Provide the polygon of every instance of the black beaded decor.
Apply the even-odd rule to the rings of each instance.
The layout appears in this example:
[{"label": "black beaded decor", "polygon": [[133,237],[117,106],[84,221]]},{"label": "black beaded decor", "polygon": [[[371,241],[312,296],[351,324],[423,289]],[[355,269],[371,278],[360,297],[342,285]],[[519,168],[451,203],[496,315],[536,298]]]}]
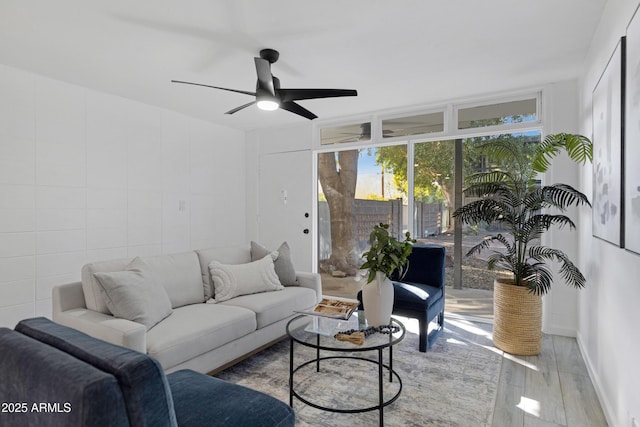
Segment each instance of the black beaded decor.
[{"label": "black beaded decor", "polygon": [[379,326],[371,326],[365,329],[360,330],[356,329],[352,329],[338,332],[336,335],[341,334],[345,335],[349,335],[360,332],[363,332],[366,337],[375,333],[388,334],[395,333],[400,331],[400,327],[395,325],[383,325]]}]

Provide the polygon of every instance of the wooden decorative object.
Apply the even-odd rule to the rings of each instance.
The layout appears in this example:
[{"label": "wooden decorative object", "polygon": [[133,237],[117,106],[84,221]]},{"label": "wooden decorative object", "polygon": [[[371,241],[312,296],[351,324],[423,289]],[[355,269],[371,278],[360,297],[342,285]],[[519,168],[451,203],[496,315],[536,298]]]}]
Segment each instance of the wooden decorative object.
[{"label": "wooden decorative object", "polygon": [[355,332],[357,333],[349,334],[336,334],[335,337],[338,340],[343,341],[347,341],[358,345],[362,345],[363,344],[365,340],[365,336],[364,332]]}]

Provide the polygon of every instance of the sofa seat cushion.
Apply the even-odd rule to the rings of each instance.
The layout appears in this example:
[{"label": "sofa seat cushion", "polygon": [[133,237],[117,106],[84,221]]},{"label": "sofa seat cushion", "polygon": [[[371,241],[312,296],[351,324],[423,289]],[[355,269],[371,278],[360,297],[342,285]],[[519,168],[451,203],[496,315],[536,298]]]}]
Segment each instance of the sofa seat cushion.
[{"label": "sofa seat cushion", "polygon": [[[115,377],[58,349],[15,331],[5,328],[0,328],[0,402],[28,402],[27,412],[0,413],[0,424],[4,427],[42,426],[128,426],[129,422],[121,389]],[[41,403],[60,404],[60,412],[54,413],[31,411],[32,405]]]},{"label": "sofa seat cushion", "polygon": [[400,303],[403,308],[416,311],[426,311],[426,309],[437,301],[442,298],[443,289],[418,283],[393,282],[394,286],[394,303]]},{"label": "sofa seat cushion", "polygon": [[166,377],[159,363],[145,354],[100,340],[68,327],[53,322],[48,319],[42,317],[19,321],[16,330],[37,340],[47,344],[114,376],[120,385],[129,417],[133,425],[147,425],[171,427],[176,425],[174,406]]},{"label": "sofa seat cushion", "polygon": [[286,318],[294,314],[294,311],[307,309],[314,306],[318,300],[315,291],[307,288],[299,287],[285,287],[281,291],[239,296],[230,300],[217,304],[219,307],[224,305],[247,308],[256,314],[257,324],[257,328],[259,329]]},{"label": "sofa seat cushion", "polygon": [[147,333],[147,351],[149,355],[157,359],[165,370],[212,350],[250,333],[256,329],[256,317],[254,312],[243,307],[226,306],[219,304],[207,304],[203,303],[185,306],[174,309],[172,315],[162,321]]},{"label": "sofa seat cushion", "polygon": [[203,375],[190,370],[181,370],[167,375],[176,406],[176,413],[178,424],[182,427],[200,426],[205,425],[212,427],[235,427],[260,426],[294,427],[295,423],[295,414],[292,408],[283,402],[264,393],[208,376]]}]

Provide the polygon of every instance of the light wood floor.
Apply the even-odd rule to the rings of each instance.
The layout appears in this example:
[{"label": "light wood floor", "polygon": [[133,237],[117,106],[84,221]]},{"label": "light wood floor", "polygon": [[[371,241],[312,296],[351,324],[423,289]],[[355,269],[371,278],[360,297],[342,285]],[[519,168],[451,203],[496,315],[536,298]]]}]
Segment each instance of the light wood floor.
[{"label": "light wood floor", "polygon": [[537,356],[522,357],[505,354],[503,358],[492,426],[497,427],[549,427],[553,426],[584,427],[600,427],[608,426],[575,339],[566,337],[544,335],[542,353]]},{"label": "light wood floor", "polygon": [[[522,357],[505,354],[502,361],[500,379],[493,416],[492,427],[603,427],[607,425],[603,412],[575,339],[567,337],[544,335],[542,353],[534,357]],[[484,322],[491,321],[493,315],[492,292],[469,289],[456,290],[447,288],[445,316],[452,315],[468,316]],[[325,294],[353,298],[362,285],[349,278],[338,279],[323,275],[323,289]],[[491,325],[485,325],[490,332]]]}]

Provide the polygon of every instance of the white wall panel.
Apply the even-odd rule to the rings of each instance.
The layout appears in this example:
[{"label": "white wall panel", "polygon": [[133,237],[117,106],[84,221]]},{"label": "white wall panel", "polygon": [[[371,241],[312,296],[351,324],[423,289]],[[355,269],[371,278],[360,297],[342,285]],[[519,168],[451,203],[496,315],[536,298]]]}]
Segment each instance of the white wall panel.
[{"label": "white wall panel", "polygon": [[55,230],[76,229],[85,228],[86,222],[86,213],[84,209],[38,209],[36,221],[36,226],[38,231]]},{"label": "white wall panel", "polygon": [[52,296],[52,288],[56,285],[63,283],[69,283],[74,282],[79,280],[78,273],[68,273],[68,274],[48,276],[36,279],[36,300],[51,300]]},{"label": "white wall panel", "polygon": [[190,191],[190,174],[191,170],[190,165],[190,120],[183,116],[168,112],[164,112],[162,124],[162,189],[166,191],[177,192]]},{"label": "white wall panel", "polygon": [[128,215],[127,220],[128,246],[152,245],[161,244],[162,216],[162,192],[140,191],[133,190],[128,192]]},{"label": "white wall panel", "polygon": [[35,278],[25,279],[16,281],[6,282],[0,282],[0,293],[3,297],[3,303],[8,306],[28,303],[34,301],[35,283]]},{"label": "white wall panel", "polygon": [[87,249],[102,249],[126,247],[127,243],[127,238],[126,229],[122,228],[93,228],[91,229],[87,229]]},{"label": "white wall panel", "polygon": [[116,259],[123,259],[128,257],[128,252],[127,247],[123,245],[122,247],[112,248],[88,249],[86,253],[86,259],[90,261]]},{"label": "white wall panel", "polygon": [[87,191],[87,210],[86,214],[87,222],[87,249],[100,249],[109,248],[126,247],[127,243],[127,191],[124,189],[120,190],[99,188],[89,188]]},{"label": "white wall panel", "polygon": [[65,252],[74,252],[86,249],[86,231],[82,229],[80,230],[44,231],[37,233],[37,254],[41,254]]},{"label": "white wall panel", "polygon": [[191,240],[215,240],[217,237],[215,231],[215,225],[213,221],[210,221],[210,218],[215,218],[215,204],[218,203],[222,204],[224,201],[217,201],[210,195],[193,195],[192,200],[191,219],[190,217],[191,226],[190,230],[191,236]]},{"label": "white wall panel", "polygon": [[56,81],[43,78],[37,78],[36,83],[36,183],[43,185],[75,186],[80,187],[84,186],[86,181],[85,116],[85,92],[80,88]]},{"label": "white wall panel", "polygon": [[164,192],[162,201],[163,205],[162,237],[163,253],[185,251],[189,249],[190,206],[190,195],[187,193],[174,193]]},{"label": "white wall panel", "polygon": [[0,209],[35,209],[35,187],[30,185],[6,185],[0,184]]},{"label": "white wall panel", "polygon": [[[0,117],[4,118],[0,123],[0,136],[5,135],[11,136],[15,139],[33,141],[35,137],[34,129],[35,115],[35,76],[16,69],[0,65],[0,92],[2,95],[0,98]],[[33,167],[33,163],[31,158],[31,167]]]},{"label": "white wall panel", "polygon": [[0,233],[0,258],[7,257],[17,257],[31,255],[35,254],[36,244],[36,237],[34,232],[24,232],[20,233]]},{"label": "white wall panel", "polygon": [[153,108],[135,104],[128,107],[127,114],[127,152],[126,156],[127,164],[127,184],[129,189],[146,190],[162,190],[162,162],[161,139],[161,110]]},{"label": "white wall panel", "polygon": [[49,318],[53,317],[52,316],[52,302],[51,298],[47,298],[49,299],[36,300],[35,307],[35,313],[34,315],[39,317],[42,316]]},{"label": "white wall panel", "polygon": [[0,117],[4,118],[0,122],[0,183],[19,184],[35,184],[35,129],[34,125],[35,109],[35,84],[33,76],[4,66],[0,66]]},{"label": "white wall panel", "polygon": [[35,230],[35,210],[11,209],[0,209],[0,232],[18,232],[31,231]]},{"label": "white wall panel", "polygon": [[[216,173],[214,163],[216,156],[224,158],[224,154],[220,153],[212,144],[205,141],[197,141],[192,141],[190,154],[191,182],[190,187],[194,193],[206,194],[211,192],[214,185]],[[223,185],[231,185],[229,181],[225,180]]]},{"label": "white wall panel", "polygon": [[77,252],[69,252],[37,255],[36,260],[36,276],[38,279],[50,276],[71,275],[79,279],[81,267],[88,261],[85,251],[79,251]]},{"label": "white wall panel", "polygon": [[127,184],[127,146],[126,117],[124,109],[125,101],[119,98],[97,93],[90,93],[87,98],[87,126],[86,135],[87,157],[87,186],[94,188],[114,188],[125,189]]},{"label": "white wall panel", "polygon": [[[579,239],[580,267],[587,277],[586,288],[578,292],[578,342],[610,426],[631,426],[633,417],[640,424],[640,394],[637,389],[640,382],[640,365],[637,358],[640,353],[640,341],[638,337],[638,308],[640,304],[640,287],[637,279],[640,275],[640,256],[592,236],[592,210],[585,209],[580,211]],[[580,114],[580,131],[585,135],[592,135],[592,92],[621,36],[625,35],[627,26],[638,6],[638,0],[622,0],[606,3],[600,23],[596,29],[583,67],[584,71],[580,81],[580,101],[578,110]],[[582,185],[586,194],[592,194],[593,166],[588,165],[581,170]],[[637,124],[638,117],[627,121],[626,125]]]},{"label": "white wall panel", "polygon": [[7,327],[14,328],[17,323],[22,319],[34,317],[35,313],[35,301],[26,304],[14,305],[4,307],[0,307],[0,319],[2,319],[2,325]]},{"label": "white wall panel", "polygon": [[81,266],[89,261],[177,252],[207,246],[247,245],[245,227],[244,133],[110,95],[67,84],[0,65],[0,326],[13,326],[18,320],[35,315],[51,316],[51,287],[79,279]]},{"label": "white wall panel", "polygon": [[23,257],[0,258],[0,283],[7,282],[16,281],[35,277],[35,256],[25,256]]},{"label": "white wall panel", "polygon": [[129,246],[127,249],[127,257],[132,258],[138,256],[142,257],[147,256],[153,256],[162,254],[162,244],[157,244],[155,245],[149,245]]}]

